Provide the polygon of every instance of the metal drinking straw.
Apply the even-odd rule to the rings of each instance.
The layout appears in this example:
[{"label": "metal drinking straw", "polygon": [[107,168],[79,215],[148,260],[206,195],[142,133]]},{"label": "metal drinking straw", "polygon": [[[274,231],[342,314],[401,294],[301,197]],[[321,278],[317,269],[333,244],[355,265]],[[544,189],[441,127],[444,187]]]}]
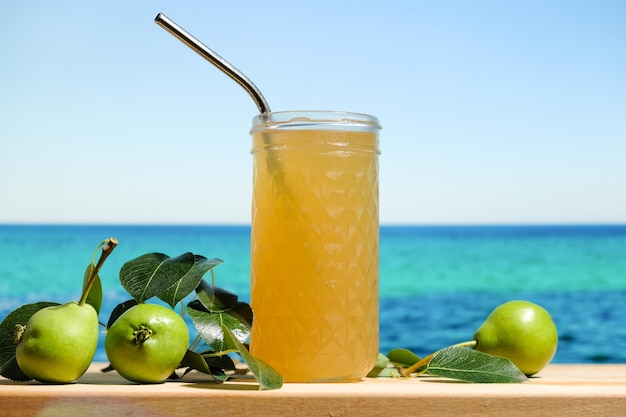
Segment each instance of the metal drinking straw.
[{"label": "metal drinking straw", "polygon": [[[155,19],[156,23],[176,37],[235,81],[246,90],[257,106],[262,117],[267,115],[271,111],[267,102],[260,91],[249,78],[231,64],[163,14],[159,13]],[[280,178],[277,183],[282,185],[280,188],[283,192],[289,195],[291,194],[284,184],[284,177],[285,173],[280,169],[281,165],[281,158],[274,152],[268,152],[268,168]],[[270,139],[267,135],[262,134],[265,142],[270,144]]]},{"label": "metal drinking straw", "polygon": [[155,17],[155,22],[180,40],[204,58],[221,70],[244,88],[255,102],[261,114],[267,113],[271,111],[267,102],[260,91],[251,80],[231,64],[197,39],[192,35],[179,26],[162,13],[160,13]]}]

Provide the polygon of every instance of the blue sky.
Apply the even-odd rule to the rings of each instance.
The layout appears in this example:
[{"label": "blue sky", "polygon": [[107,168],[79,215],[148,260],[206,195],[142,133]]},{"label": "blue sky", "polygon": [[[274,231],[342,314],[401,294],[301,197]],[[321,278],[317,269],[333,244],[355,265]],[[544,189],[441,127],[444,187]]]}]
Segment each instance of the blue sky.
[{"label": "blue sky", "polygon": [[316,1],[146,2],[113,0],[105,2],[46,1],[4,2],[0,7],[0,223],[249,223],[252,169],[249,128],[257,107],[241,88],[153,22],[161,11],[247,74],[262,91],[273,110],[330,109],[371,113],[381,120],[380,195],[380,223],[448,224],[533,223],[625,223],[626,215],[626,1]]}]

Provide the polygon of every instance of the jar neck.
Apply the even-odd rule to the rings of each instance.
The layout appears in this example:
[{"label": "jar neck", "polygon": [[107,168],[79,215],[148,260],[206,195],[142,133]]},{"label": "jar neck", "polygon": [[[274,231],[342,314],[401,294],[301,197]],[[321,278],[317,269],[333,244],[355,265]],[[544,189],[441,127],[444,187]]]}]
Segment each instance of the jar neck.
[{"label": "jar neck", "polygon": [[253,134],[258,131],[289,130],[330,130],[351,131],[378,132],[381,128],[377,118],[366,114],[338,111],[310,110],[304,110],[300,111],[286,111],[265,113],[255,116],[252,121],[252,127],[249,133]]}]

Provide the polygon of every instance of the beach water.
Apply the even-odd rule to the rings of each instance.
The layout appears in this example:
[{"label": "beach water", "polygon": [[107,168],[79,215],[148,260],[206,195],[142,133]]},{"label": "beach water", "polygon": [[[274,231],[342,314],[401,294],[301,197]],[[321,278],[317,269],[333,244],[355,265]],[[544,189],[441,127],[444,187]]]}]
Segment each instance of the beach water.
[{"label": "beach water", "polygon": [[[400,346],[424,355],[451,344],[471,339],[475,330],[495,306],[511,299],[526,299],[544,306],[552,315],[559,331],[559,345],[554,363],[611,363],[626,362],[626,225],[570,226],[382,226],[380,234],[380,299],[381,353]],[[83,275],[96,247],[103,239],[114,236],[120,243],[100,272],[105,297],[100,319],[104,323],[115,305],[129,298],[119,284],[118,271],[125,262],[148,252],[161,252],[173,257],[188,251],[225,262],[214,269],[216,285],[236,293],[245,301],[249,301],[249,226],[134,226],[0,225],[0,319],[22,304],[40,301],[64,302],[78,299]],[[96,360],[106,361],[102,334]]]}]

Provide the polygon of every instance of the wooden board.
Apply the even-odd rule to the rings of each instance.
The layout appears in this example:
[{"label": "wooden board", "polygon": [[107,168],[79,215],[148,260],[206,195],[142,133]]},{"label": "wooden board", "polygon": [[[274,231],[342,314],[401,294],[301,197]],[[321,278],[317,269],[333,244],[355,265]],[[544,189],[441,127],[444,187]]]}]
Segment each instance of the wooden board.
[{"label": "wooden board", "polygon": [[328,417],[411,416],[524,416],[555,415],[559,417],[578,416],[626,416],[626,365],[551,365],[535,377],[522,384],[471,384],[433,377],[422,377],[415,379],[367,379],[359,383],[317,384],[286,384],[281,390],[259,391],[256,381],[244,378],[222,384],[213,383],[208,376],[192,372],[180,381],[154,385],[139,385],[128,382],[114,372],[104,374],[99,371],[105,364],[93,364],[88,373],[75,383],[66,385],[47,385],[34,382],[20,384],[0,378],[0,416],[18,416],[38,417],[59,416],[79,417],[164,416],[287,416]]}]

